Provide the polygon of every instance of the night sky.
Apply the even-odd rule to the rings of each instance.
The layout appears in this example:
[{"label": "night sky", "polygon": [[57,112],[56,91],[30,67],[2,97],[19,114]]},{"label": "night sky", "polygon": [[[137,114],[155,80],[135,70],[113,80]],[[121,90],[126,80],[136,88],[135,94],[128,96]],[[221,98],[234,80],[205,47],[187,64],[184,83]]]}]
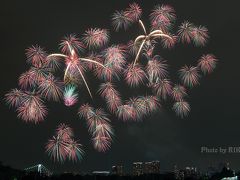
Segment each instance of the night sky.
[{"label": "night sky", "polygon": [[[63,36],[72,33],[80,35],[88,28],[93,27],[112,29],[110,18],[114,11],[125,9],[131,1],[123,0],[101,0],[90,1],[76,0],[61,1],[57,0],[45,1],[24,1],[2,0],[0,8],[1,55],[0,116],[0,161],[15,168],[22,169],[39,163],[43,164],[51,170],[57,172],[72,171],[90,172],[94,170],[109,170],[112,165],[119,164],[126,166],[126,170],[131,170],[131,164],[135,161],[143,161],[160,160],[162,170],[171,170],[176,162],[179,167],[196,166],[203,170],[210,166],[217,166],[219,162],[229,161],[233,168],[240,169],[240,153],[232,154],[201,154],[201,147],[224,147],[235,146],[240,147],[239,134],[240,121],[239,114],[240,91],[239,72],[240,63],[239,58],[239,45],[240,19],[238,6],[235,0],[222,1],[216,0],[168,0],[162,1],[158,0],[135,0],[143,9],[143,21],[149,24],[148,15],[154,6],[161,3],[173,5],[178,16],[177,25],[186,20],[198,25],[205,25],[209,30],[211,38],[205,48],[193,48],[193,46],[179,45],[174,49],[159,51],[160,55],[167,59],[175,75],[177,70],[184,64],[195,65],[198,58],[205,53],[214,53],[219,60],[216,70],[211,74],[201,79],[200,85],[190,91],[188,100],[191,106],[190,115],[184,119],[178,118],[172,110],[170,104],[163,105],[162,110],[137,123],[123,123],[113,117],[112,122],[115,132],[115,137],[111,149],[105,153],[99,153],[93,149],[85,122],[77,117],[77,110],[80,104],[70,108],[58,103],[48,103],[49,113],[45,121],[37,125],[26,123],[17,118],[17,114],[5,104],[3,99],[6,92],[11,89],[17,87],[18,76],[30,67],[26,64],[25,49],[30,46],[37,44],[43,47],[49,52],[58,52],[58,44]],[[51,161],[45,152],[44,147],[49,137],[53,136],[56,126],[62,122],[69,124],[74,130],[75,136],[84,147],[85,155],[83,161],[75,163],[69,162],[62,164]],[[122,30],[118,33],[112,31],[111,44],[125,43],[141,32],[137,25],[132,27],[126,32]],[[80,98],[87,99],[88,94],[84,90],[80,92]],[[96,90],[94,82],[90,80],[91,88]],[[96,100],[100,106],[102,101]],[[126,91],[123,87],[120,91]]]}]

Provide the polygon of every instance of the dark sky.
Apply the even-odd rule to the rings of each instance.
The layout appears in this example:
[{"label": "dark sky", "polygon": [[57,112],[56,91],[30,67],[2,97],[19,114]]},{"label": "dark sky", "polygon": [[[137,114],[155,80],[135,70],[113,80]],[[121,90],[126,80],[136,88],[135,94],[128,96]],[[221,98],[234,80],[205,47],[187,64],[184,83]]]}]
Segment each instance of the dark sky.
[{"label": "dark sky", "polygon": [[[168,105],[164,106],[161,112],[156,113],[139,123],[126,123],[120,122],[116,119],[111,119],[116,135],[111,150],[106,153],[98,153],[92,147],[84,120],[80,120],[76,114],[79,104],[73,108],[67,108],[54,102],[49,104],[49,114],[45,121],[37,125],[24,123],[16,117],[16,113],[5,105],[3,98],[5,93],[12,88],[17,87],[17,77],[29,68],[25,60],[25,49],[31,45],[38,44],[44,47],[48,52],[56,52],[61,38],[67,34],[74,33],[81,35],[88,27],[112,28],[110,18],[114,11],[126,8],[130,1],[124,0],[115,0],[91,1],[75,0],[61,1],[57,0],[45,1],[23,1],[3,0],[0,5],[1,63],[1,78],[0,153],[0,161],[15,168],[24,168],[41,162],[50,169],[57,172],[70,171],[82,171],[89,172],[93,170],[108,170],[113,164],[124,164],[129,170],[133,161],[142,161],[159,160],[163,169],[171,169],[176,162],[179,167],[190,166],[196,166],[203,169],[211,165],[215,166],[220,162],[229,161],[232,167],[240,170],[240,153],[223,155],[219,154],[200,154],[200,146],[217,147],[240,146],[239,135],[240,120],[239,115],[240,90],[239,79],[239,69],[240,65],[239,56],[239,43],[240,21],[239,10],[235,0],[222,1],[216,0],[182,0],[136,0],[144,10],[143,20],[146,22],[151,9],[158,3],[171,4],[175,8],[178,18],[178,25],[184,20],[188,20],[196,24],[208,26],[211,38],[207,46],[203,48],[194,48],[186,46],[180,46],[173,50],[161,52],[162,57],[168,59],[171,67],[177,69],[185,64],[196,64],[196,60],[204,53],[214,53],[219,59],[219,63],[214,73],[201,79],[201,85],[191,90],[189,100],[192,109],[188,118],[183,119],[177,118]],[[81,162],[60,164],[52,162],[44,151],[44,146],[48,138],[54,134],[54,130],[60,122],[66,122],[73,128],[76,136],[84,146],[86,154]],[[111,43],[124,43],[131,39],[135,38],[134,29],[127,32],[113,33]],[[80,96],[87,96],[86,92]]]}]

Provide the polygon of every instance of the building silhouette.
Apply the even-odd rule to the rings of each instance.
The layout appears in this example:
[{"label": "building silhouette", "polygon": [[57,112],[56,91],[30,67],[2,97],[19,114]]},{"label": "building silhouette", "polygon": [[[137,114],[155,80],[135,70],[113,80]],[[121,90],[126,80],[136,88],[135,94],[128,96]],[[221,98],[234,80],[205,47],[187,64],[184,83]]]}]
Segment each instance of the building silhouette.
[{"label": "building silhouette", "polygon": [[121,165],[115,165],[117,166],[112,166],[112,169],[111,174],[114,175],[123,176],[124,175],[123,170],[123,166]]},{"label": "building silhouette", "polygon": [[144,171],[142,170],[144,170],[144,166],[143,162],[134,162],[133,165],[133,174],[134,176],[138,176],[142,175]]},{"label": "building silhouette", "polygon": [[159,174],[160,172],[160,162],[158,161],[153,161],[149,162],[145,162],[144,167],[144,174]]},{"label": "building silhouette", "polygon": [[174,172],[174,178],[176,179],[180,179],[180,173],[178,168],[177,165],[174,165],[173,174]]}]

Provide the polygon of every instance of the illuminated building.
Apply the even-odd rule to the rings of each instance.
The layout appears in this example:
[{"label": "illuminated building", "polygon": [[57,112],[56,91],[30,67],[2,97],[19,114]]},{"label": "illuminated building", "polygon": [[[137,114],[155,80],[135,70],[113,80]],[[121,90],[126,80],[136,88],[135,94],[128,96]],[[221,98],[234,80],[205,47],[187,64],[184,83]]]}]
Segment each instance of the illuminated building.
[{"label": "illuminated building", "polygon": [[144,167],[144,173],[147,174],[159,174],[160,172],[160,162],[158,161],[152,161],[150,162],[145,162]]},{"label": "illuminated building", "polygon": [[110,172],[114,175],[122,176],[123,174],[123,166],[122,165],[118,165],[116,166],[112,166],[112,172]]},{"label": "illuminated building", "polygon": [[143,174],[143,163],[141,162],[134,162],[133,165],[133,175],[135,176],[139,176]]}]

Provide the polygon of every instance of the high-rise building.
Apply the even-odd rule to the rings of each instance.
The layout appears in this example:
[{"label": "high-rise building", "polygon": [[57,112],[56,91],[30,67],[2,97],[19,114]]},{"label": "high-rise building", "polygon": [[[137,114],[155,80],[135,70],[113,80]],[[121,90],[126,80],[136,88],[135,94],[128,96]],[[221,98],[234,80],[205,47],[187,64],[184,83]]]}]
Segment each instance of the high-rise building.
[{"label": "high-rise building", "polygon": [[184,172],[185,177],[192,177],[196,178],[200,175],[199,172],[198,172],[196,167],[186,167],[184,171],[185,173]]},{"label": "high-rise building", "polygon": [[115,165],[117,166],[112,166],[112,171],[110,172],[114,175],[122,176],[123,174],[123,166],[121,165]]},{"label": "high-rise building", "polygon": [[135,176],[139,176],[143,174],[143,163],[141,162],[134,162],[133,165],[133,175]]},{"label": "high-rise building", "polygon": [[159,174],[160,172],[160,162],[158,161],[152,161],[150,162],[145,162],[144,167],[144,173],[147,174]]},{"label": "high-rise building", "polygon": [[175,180],[176,179],[180,179],[180,173],[178,168],[177,165],[174,165],[174,170],[173,171]]}]

